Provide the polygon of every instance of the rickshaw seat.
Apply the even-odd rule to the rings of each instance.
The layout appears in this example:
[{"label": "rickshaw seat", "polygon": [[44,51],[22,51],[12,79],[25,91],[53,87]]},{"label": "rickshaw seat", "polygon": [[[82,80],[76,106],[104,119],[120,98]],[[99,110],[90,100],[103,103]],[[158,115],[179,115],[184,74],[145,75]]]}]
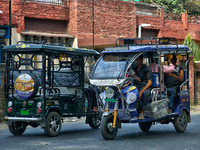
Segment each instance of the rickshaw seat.
[{"label": "rickshaw seat", "polygon": [[76,96],[73,94],[59,94],[61,95],[57,94],[54,94],[53,97],[57,97],[63,100],[71,100]]},{"label": "rickshaw seat", "polygon": [[152,86],[155,87],[159,87],[159,74],[157,72],[153,72],[152,75]]}]

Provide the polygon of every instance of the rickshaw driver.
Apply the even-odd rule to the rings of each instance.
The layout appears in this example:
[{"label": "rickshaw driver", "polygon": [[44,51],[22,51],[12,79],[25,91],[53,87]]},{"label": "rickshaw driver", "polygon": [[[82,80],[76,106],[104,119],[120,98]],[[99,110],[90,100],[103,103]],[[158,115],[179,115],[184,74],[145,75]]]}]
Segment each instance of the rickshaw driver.
[{"label": "rickshaw driver", "polygon": [[139,92],[139,99],[137,99],[142,101],[142,110],[140,114],[139,115],[138,119],[142,120],[143,118],[144,120],[144,112],[146,108],[148,100],[150,95],[152,82],[152,73],[150,68],[144,64],[143,63],[143,55],[141,55],[136,59],[137,65],[137,66],[133,68],[133,69],[138,77],[140,78],[140,81],[137,81],[137,80],[134,82],[136,87],[138,88]]}]

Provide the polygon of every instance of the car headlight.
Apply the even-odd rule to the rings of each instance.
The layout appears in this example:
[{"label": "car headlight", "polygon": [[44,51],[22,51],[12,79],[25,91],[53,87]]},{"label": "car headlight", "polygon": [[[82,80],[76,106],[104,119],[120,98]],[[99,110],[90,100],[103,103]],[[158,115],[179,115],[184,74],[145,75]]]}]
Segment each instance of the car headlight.
[{"label": "car headlight", "polygon": [[42,102],[38,102],[37,105],[38,109],[39,108],[42,106]]},{"label": "car headlight", "polygon": [[106,97],[110,99],[111,98],[114,96],[114,89],[110,88],[107,88],[105,92]]},{"label": "car headlight", "polygon": [[8,107],[11,107],[12,105],[12,101],[9,101],[8,103]]}]

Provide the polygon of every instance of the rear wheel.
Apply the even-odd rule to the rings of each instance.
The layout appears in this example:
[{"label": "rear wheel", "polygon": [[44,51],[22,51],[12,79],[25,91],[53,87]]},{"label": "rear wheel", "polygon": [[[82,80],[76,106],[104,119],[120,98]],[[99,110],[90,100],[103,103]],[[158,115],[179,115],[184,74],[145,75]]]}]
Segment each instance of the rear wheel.
[{"label": "rear wheel", "polygon": [[175,117],[174,120],[174,126],[177,132],[181,133],[185,131],[187,127],[187,113],[183,110],[180,115]]},{"label": "rear wheel", "polygon": [[101,133],[104,138],[104,139],[109,140],[110,140],[114,139],[118,131],[118,126],[119,124],[117,120],[116,122],[116,127],[114,128],[112,127],[113,121],[113,117],[114,119],[113,115],[108,115],[110,116],[103,117],[101,123]]},{"label": "rear wheel", "polygon": [[26,129],[26,125],[23,123],[13,123],[13,124],[8,126],[10,132],[14,135],[21,135],[23,132],[24,134],[24,132]]},{"label": "rear wheel", "polygon": [[101,114],[97,115],[86,116],[88,117],[88,122],[91,128],[95,129],[99,128],[99,127],[101,123]]},{"label": "rear wheel", "polygon": [[46,127],[44,129],[45,132],[48,136],[53,137],[58,135],[60,131],[61,127],[61,122],[60,115],[56,112],[50,112],[47,117],[46,122]]},{"label": "rear wheel", "polygon": [[149,131],[152,125],[152,122],[139,122],[139,126],[141,130],[145,132],[145,131]]}]

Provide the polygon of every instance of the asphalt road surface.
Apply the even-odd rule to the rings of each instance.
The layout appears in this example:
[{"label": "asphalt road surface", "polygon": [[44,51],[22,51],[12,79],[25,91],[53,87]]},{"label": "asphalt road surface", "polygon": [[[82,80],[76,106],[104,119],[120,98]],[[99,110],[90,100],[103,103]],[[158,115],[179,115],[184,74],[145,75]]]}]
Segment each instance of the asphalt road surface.
[{"label": "asphalt road surface", "polygon": [[64,150],[130,150],[193,150],[200,150],[200,111],[191,115],[192,122],[188,124],[187,130],[183,133],[178,133],[176,132],[172,123],[165,125],[157,124],[152,126],[149,132],[143,132],[139,129],[138,124],[126,123],[128,124],[122,124],[122,129],[119,129],[117,135],[114,140],[107,141],[103,138],[101,134],[100,129],[91,129],[89,125],[85,124],[83,120],[75,122],[69,122],[62,124],[62,128],[60,134],[56,137],[47,137],[44,132],[40,127],[37,128],[27,127],[26,131],[20,136],[15,136],[10,133],[8,129],[0,129],[0,150]]}]

